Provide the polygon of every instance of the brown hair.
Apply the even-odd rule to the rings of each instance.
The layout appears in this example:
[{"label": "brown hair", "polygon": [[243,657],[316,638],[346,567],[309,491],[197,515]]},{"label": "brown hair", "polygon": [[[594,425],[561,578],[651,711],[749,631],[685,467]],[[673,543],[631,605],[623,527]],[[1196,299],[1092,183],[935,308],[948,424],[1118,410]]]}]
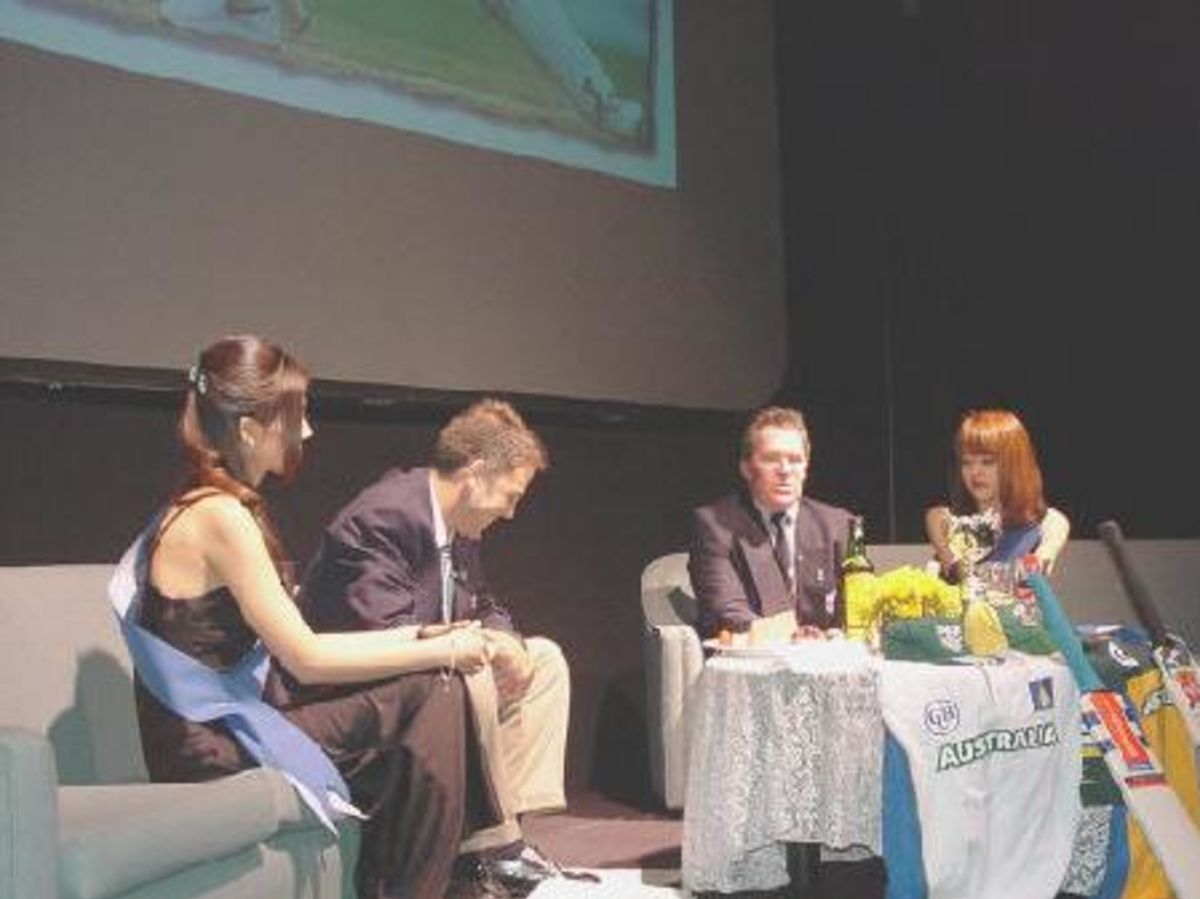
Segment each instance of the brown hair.
[{"label": "brown hair", "polygon": [[1043,489],[1043,480],[1032,441],[1024,425],[1014,413],[1001,409],[969,410],[962,418],[954,439],[954,470],[951,477],[951,508],[958,514],[977,512],[962,482],[961,463],[965,454],[990,454],[996,456],[999,479],[999,489],[1002,520],[1006,527],[1022,526],[1042,519],[1046,511]]},{"label": "brown hair", "polygon": [[233,495],[253,514],[278,569],[284,555],[277,533],[260,494],[245,479],[245,465],[239,427],[240,419],[248,415],[265,426],[280,422],[286,446],[284,481],[292,479],[300,465],[308,374],[291,356],[274,344],[251,334],[224,337],[204,349],[189,373],[189,386],[177,429],[185,460],[185,475],[176,499],[198,488],[211,487]]},{"label": "brown hair", "polygon": [[811,455],[811,445],[805,421],[801,412],[793,408],[773,406],[761,409],[754,414],[743,431],[740,444],[741,459],[749,459],[754,452],[755,440],[759,432],[769,427],[797,430],[801,435],[806,457]]},{"label": "brown hair", "polygon": [[538,470],[547,469],[549,462],[547,450],[538,435],[531,430],[513,406],[499,399],[485,398],[475,402],[452,418],[439,432],[432,453],[431,464],[440,474],[452,474],[476,460],[482,460],[484,472],[490,474],[508,472],[520,467],[529,467]]}]

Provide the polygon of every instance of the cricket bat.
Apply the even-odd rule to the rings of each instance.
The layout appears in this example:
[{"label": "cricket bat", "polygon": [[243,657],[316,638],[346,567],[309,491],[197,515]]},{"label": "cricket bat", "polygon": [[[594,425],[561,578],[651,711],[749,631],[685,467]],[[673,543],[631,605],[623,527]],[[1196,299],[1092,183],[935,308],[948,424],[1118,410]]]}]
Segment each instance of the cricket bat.
[{"label": "cricket bat", "polygon": [[1108,690],[1086,657],[1080,639],[1045,577],[1035,572],[1027,579],[1037,599],[1045,626],[1064,657],[1080,691],[1083,723],[1103,753],[1105,762],[1123,795],[1127,807],[1136,819],[1178,899],[1200,899],[1200,833],[1177,795],[1171,788],[1142,731],[1136,709],[1120,692]]},{"label": "cricket bat", "polygon": [[1099,524],[1097,530],[1116,568],[1123,587],[1138,617],[1149,633],[1152,645],[1152,655],[1161,673],[1165,691],[1183,719],[1188,736],[1194,750],[1200,748],[1200,672],[1188,647],[1182,639],[1167,632],[1146,584],[1133,564],[1125,546],[1122,532],[1117,522],[1109,520]]}]

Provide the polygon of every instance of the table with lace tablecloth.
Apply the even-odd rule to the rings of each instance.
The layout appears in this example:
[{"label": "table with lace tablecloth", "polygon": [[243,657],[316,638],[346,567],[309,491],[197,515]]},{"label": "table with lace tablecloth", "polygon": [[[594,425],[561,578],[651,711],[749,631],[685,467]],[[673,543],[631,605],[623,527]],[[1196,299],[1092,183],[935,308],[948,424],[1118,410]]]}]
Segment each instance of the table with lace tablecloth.
[{"label": "table with lace tablecloth", "polygon": [[879,662],[871,657],[813,665],[795,654],[774,656],[718,656],[707,661],[690,707],[689,757],[682,854],[684,886],[693,892],[771,889],[787,884],[787,843],[818,843],[837,848],[862,847],[877,855],[880,850],[880,807],[883,731],[878,684]]},{"label": "table with lace tablecloth", "polygon": [[[885,714],[881,704],[918,686],[916,674],[934,672],[946,685],[979,678],[972,666],[931,666],[889,662],[867,655],[814,663],[799,653],[714,655],[706,663],[689,709],[688,775],[683,828],[682,871],[684,886],[693,893],[775,889],[788,883],[788,843],[818,843],[845,856],[880,855]],[[1094,896],[1104,875],[1111,808],[1086,808],[1077,820],[1073,847],[1062,891]],[[1062,726],[1064,750],[1077,756],[1079,749],[1073,737],[1079,726]],[[1077,715],[1077,702],[1068,700]]]}]

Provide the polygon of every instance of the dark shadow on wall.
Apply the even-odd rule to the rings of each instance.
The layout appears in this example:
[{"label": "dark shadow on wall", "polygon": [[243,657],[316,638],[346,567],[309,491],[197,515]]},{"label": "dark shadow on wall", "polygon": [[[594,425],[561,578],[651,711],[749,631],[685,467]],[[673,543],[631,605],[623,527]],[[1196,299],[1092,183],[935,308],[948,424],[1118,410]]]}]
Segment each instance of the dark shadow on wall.
[{"label": "dark shadow on wall", "polygon": [[597,710],[590,780],[593,787],[607,797],[643,811],[657,810],[650,798],[650,780],[647,753],[647,728],[645,698],[645,680],[642,668],[622,670],[611,675],[605,682]]},{"label": "dark shadow on wall", "polygon": [[101,651],[88,651],[78,661],[74,704],[51,723],[47,733],[53,746],[60,785],[114,784],[145,781],[146,777],[134,707],[132,679],[124,666],[109,654]]}]

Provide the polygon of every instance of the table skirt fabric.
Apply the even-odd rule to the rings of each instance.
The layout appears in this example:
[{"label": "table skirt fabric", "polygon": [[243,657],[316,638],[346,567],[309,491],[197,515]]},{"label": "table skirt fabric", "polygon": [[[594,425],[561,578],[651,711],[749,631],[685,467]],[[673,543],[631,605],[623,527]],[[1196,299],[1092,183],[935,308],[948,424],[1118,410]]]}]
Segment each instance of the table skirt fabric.
[{"label": "table skirt fabric", "polygon": [[864,846],[876,855],[880,852],[880,789],[883,737],[877,665],[868,660],[839,669],[806,670],[785,661],[718,657],[706,664],[690,715],[689,762],[682,849],[684,886],[693,892],[773,889],[787,883],[786,842],[822,843],[837,848]]},{"label": "table skirt fabric", "polygon": [[1081,813],[1068,869],[1059,891],[1080,896],[1095,896],[1099,893],[1108,873],[1111,833],[1112,826],[1124,826],[1124,815],[1114,816],[1114,806],[1085,807]]}]

